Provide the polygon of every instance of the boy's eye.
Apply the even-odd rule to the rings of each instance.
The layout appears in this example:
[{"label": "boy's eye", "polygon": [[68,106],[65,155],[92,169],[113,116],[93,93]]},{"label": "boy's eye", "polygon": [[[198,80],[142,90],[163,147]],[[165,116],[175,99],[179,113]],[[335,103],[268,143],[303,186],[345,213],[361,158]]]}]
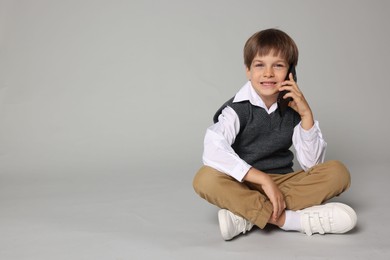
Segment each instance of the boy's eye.
[{"label": "boy's eye", "polygon": [[263,67],[264,65],[260,63],[258,63],[254,65],[256,66],[254,67]]},{"label": "boy's eye", "polygon": [[286,66],[283,64],[276,64],[275,67],[278,68],[283,68]]}]

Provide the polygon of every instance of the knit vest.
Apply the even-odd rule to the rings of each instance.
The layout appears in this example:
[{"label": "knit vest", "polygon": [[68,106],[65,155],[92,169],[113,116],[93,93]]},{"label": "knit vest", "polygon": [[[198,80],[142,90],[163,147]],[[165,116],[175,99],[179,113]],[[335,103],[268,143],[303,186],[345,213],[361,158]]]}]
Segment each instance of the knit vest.
[{"label": "knit vest", "polygon": [[294,155],[290,150],[294,128],[301,120],[299,114],[289,107],[281,118],[278,109],[269,115],[263,108],[257,106],[253,106],[249,101],[245,101],[233,103],[234,96],[222,106],[213,117],[214,123],[218,121],[218,117],[226,106],[230,107],[237,113],[240,124],[240,129],[232,146],[235,152],[246,162],[257,169],[269,173],[274,173],[283,174],[292,172],[293,161]]}]

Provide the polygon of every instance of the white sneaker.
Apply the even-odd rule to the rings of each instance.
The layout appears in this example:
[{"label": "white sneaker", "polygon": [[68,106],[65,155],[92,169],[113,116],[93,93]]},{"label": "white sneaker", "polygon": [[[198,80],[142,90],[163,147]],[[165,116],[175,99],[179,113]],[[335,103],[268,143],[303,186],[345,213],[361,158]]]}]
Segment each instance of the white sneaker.
[{"label": "white sneaker", "polygon": [[297,211],[301,213],[301,220],[302,232],[306,233],[309,237],[310,236],[315,233],[323,234],[328,233],[345,233],[349,231],[354,228],[357,222],[357,216],[354,210],[350,207],[344,204],[340,203],[329,203],[324,205],[314,206],[299,211]]},{"label": "white sneaker", "polygon": [[224,240],[230,240],[241,233],[246,233],[246,231],[252,230],[253,224],[241,217],[234,214],[228,210],[224,209],[220,209],[218,213],[218,216],[221,234]]}]

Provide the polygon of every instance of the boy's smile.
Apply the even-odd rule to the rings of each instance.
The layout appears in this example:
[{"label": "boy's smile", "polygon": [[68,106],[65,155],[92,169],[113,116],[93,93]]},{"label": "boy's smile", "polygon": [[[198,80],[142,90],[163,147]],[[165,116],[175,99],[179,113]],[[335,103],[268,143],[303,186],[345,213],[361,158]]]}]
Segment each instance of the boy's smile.
[{"label": "boy's smile", "polygon": [[265,88],[274,88],[277,83],[276,81],[263,81],[259,83]]},{"label": "boy's smile", "polygon": [[279,91],[281,84],[285,80],[289,66],[285,59],[278,55],[275,56],[272,52],[269,54],[264,56],[260,56],[256,55],[252,62],[251,67],[246,69],[247,76],[256,92],[264,102],[268,108],[269,107],[276,102]]}]

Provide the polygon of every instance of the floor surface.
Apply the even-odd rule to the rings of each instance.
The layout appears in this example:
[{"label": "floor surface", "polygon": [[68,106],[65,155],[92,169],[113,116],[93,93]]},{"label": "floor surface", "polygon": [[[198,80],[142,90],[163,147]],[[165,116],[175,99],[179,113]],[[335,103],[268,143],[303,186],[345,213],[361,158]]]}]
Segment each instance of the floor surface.
[{"label": "floor surface", "polygon": [[388,236],[390,229],[386,222],[389,213],[388,206],[389,190],[386,186],[390,179],[387,166],[351,168],[353,181],[351,189],[334,200],[350,204],[358,213],[358,227],[350,233],[342,235],[314,235],[310,237],[300,233],[283,231],[273,228],[262,230],[255,228],[250,232],[228,242],[223,241],[219,233],[216,208],[202,200],[193,192],[191,182],[197,166],[182,165],[174,167],[166,166],[159,170],[145,169],[137,175],[128,173],[63,175],[57,177],[33,175],[19,178],[0,174],[0,259],[10,260],[29,259],[45,260],[82,259],[104,260],[145,259],[390,259],[390,240]]}]

